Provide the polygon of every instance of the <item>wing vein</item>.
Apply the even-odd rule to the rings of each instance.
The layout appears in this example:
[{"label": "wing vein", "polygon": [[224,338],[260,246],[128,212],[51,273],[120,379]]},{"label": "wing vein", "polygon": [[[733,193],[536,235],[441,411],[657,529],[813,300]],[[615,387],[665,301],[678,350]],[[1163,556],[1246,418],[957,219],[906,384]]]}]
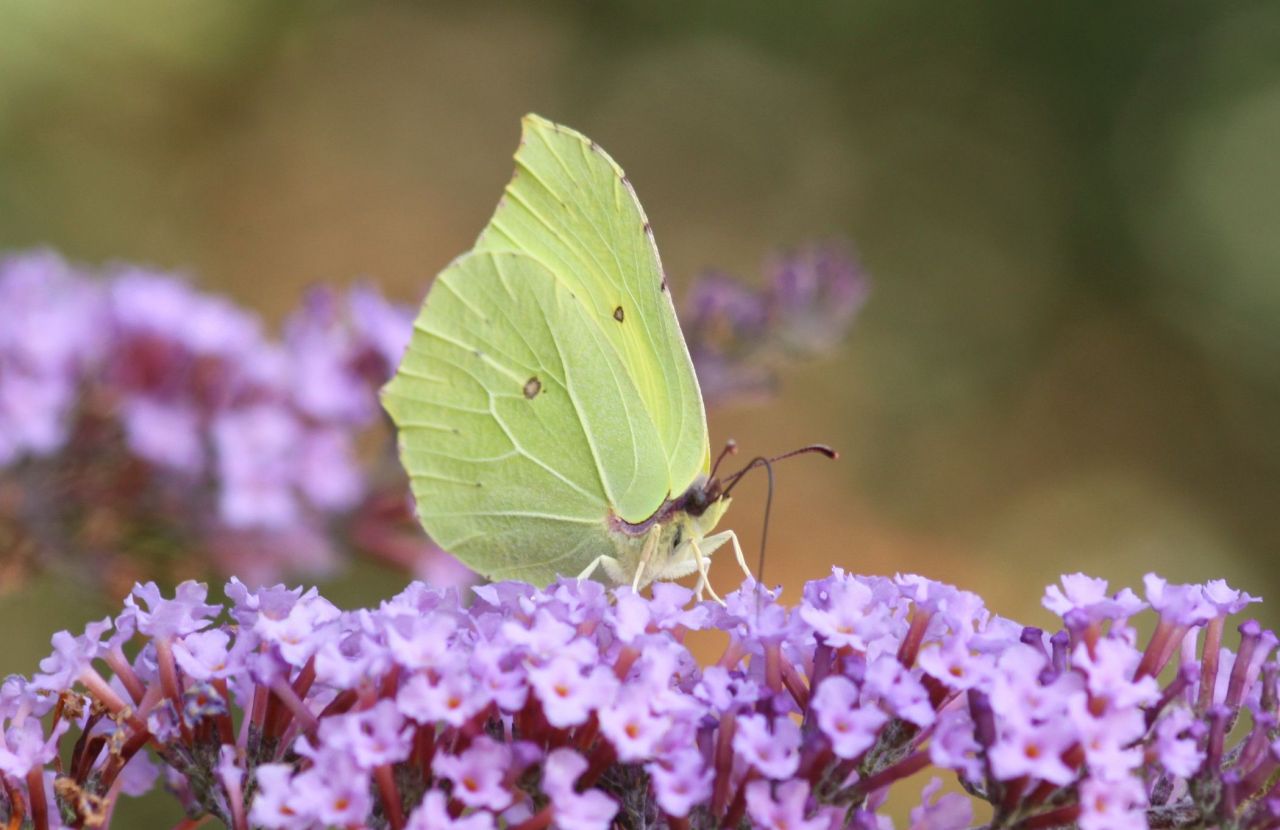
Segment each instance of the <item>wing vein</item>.
[{"label": "wing vein", "polygon": [[559,337],[554,329],[547,327],[551,342],[556,351],[565,379],[565,390],[577,416],[577,420],[588,446],[594,465],[598,481],[610,504],[617,505],[617,499],[612,491],[609,483],[605,476],[595,438],[588,426],[584,413],[575,391],[573,379],[560,346]]}]

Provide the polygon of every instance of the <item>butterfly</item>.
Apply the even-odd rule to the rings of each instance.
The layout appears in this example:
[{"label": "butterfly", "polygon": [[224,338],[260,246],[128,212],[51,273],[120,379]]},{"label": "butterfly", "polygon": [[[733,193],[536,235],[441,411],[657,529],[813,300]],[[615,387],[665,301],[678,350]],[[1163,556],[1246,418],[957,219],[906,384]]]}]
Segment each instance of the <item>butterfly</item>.
[{"label": "butterfly", "polygon": [[514,175],[473,248],[453,261],[436,277],[417,316],[406,355],[381,397],[398,430],[400,457],[408,472],[419,518],[436,543],[483,576],[545,584],[560,576],[599,577],[638,589],[651,582],[698,574],[698,593],[706,586],[709,556],[728,542],[743,570],[750,575],[734,531],[713,532],[730,503],[728,487],[714,476],[704,404],[649,224],[626,174],[596,143],[573,130],[531,114],[523,119]]}]

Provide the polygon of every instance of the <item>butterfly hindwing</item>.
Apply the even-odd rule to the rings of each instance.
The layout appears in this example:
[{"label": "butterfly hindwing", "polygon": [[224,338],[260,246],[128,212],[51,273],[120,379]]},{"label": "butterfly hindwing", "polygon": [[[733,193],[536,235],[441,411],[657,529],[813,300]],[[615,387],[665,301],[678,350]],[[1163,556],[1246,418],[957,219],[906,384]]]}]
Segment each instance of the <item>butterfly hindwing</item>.
[{"label": "butterfly hindwing", "polygon": [[663,445],[627,367],[588,317],[589,308],[540,262],[522,253],[485,251],[463,255],[439,275],[415,323],[415,331],[399,372],[384,394],[385,405],[399,427],[402,459],[409,473],[420,516],[438,544],[486,575],[544,582],[559,574],[577,574],[597,556],[614,553],[605,527],[609,511],[620,505],[639,510],[666,488],[667,468]]}]

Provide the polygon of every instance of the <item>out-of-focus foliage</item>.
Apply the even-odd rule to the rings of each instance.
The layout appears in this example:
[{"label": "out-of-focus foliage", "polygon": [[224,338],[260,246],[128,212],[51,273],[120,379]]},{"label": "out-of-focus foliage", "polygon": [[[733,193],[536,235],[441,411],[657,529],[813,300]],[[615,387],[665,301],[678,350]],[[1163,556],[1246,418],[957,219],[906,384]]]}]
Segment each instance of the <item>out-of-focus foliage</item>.
[{"label": "out-of-focus foliage", "polygon": [[[1258,594],[1274,593],[1280,493],[1280,234],[1280,9],[1266,3],[1057,5],[1023,4],[640,2],[539,4],[86,2],[11,1],[0,8],[0,250],[49,245],[85,262],[130,261],[183,269],[278,320],[309,283],[372,276],[398,299],[413,300],[440,266],[471,244],[507,174],[519,115],[534,110],[593,135],[626,167],[649,213],[678,296],[703,265],[747,274],[770,249],[819,236],[854,238],[877,288],[841,358],[787,371],[769,404],[714,412],[713,440],[734,436],[747,451],[774,452],[822,439],[843,451],[839,465],[794,463],[779,470],[766,575],[794,589],[834,563],[866,572],[919,571],[982,591],[1002,613],[1033,616],[1034,586],[1078,569],[1129,582],[1152,568],[1182,580],[1224,576]],[[740,489],[734,522],[751,550],[764,486]],[[353,578],[340,589],[368,601],[387,584]]]}]

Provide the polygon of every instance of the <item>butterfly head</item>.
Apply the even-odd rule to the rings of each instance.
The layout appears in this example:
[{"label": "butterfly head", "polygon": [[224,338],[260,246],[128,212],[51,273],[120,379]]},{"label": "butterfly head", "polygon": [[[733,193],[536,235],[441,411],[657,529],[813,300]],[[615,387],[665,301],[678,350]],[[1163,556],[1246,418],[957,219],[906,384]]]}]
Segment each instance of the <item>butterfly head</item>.
[{"label": "butterfly head", "polygon": [[720,488],[717,479],[700,480],[688,489],[681,500],[683,513],[688,517],[691,528],[699,535],[706,535],[716,526],[728,507],[731,500]]},{"label": "butterfly head", "polygon": [[[719,504],[723,499],[723,495],[719,480],[713,478],[709,479],[702,478],[690,487],[680,499],[683,512],[695,517],[701,517],[711,508]],[[724,512],[722,507],[719,512]]]}]

